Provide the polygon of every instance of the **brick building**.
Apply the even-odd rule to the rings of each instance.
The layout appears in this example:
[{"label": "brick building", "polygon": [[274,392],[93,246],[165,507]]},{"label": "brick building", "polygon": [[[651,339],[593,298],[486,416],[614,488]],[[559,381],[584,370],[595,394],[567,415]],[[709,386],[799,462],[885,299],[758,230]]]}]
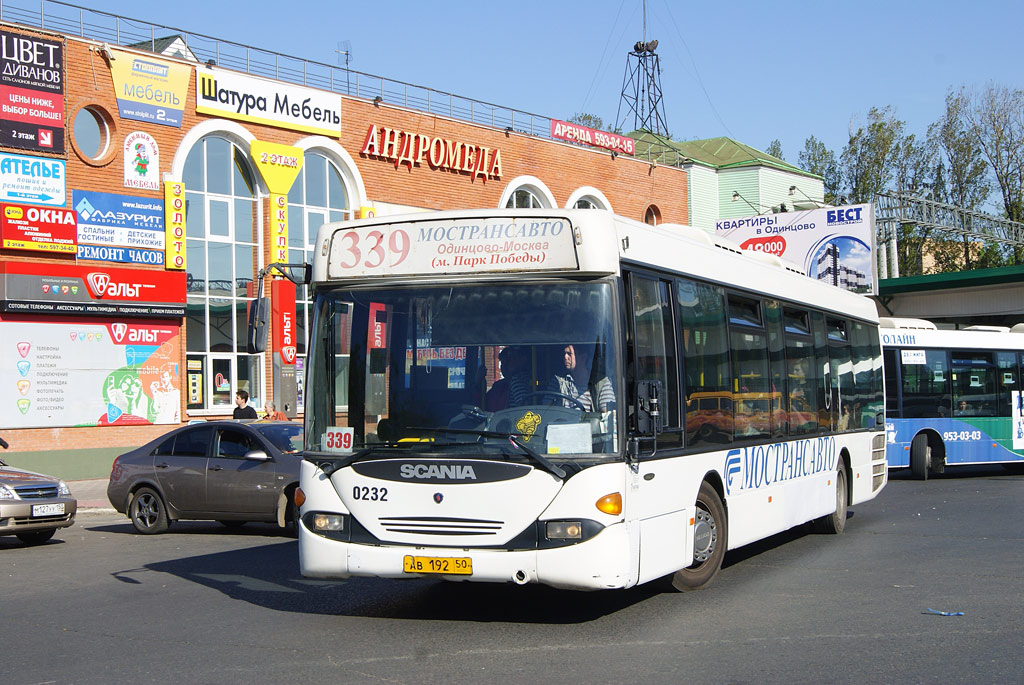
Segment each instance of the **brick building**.
[{"label": "brick building", "polygon": [[[641,221],[688,223],[686,171],[552,137],[546,123],[540,135],[514,120],[489,123],[390,98],[368,96],[348,83],[315,87],[229,68],[188,47],[179,36],[122,45],[2,21],[3,52],[2,94],[4,135],[0,140],[0,201],[4,206],[0,254],[0,381],[4,403],[0,427],[11,446],[6,460],[72,478],[104,475],[112,456],[188,421],[230,416],[236,389],[246,389],[258,405],[275,395],[275,350],[248,356],[244,343],[245,314],[254,294],[256,272],[270,261],[307,262],[317,227],[328,221],[422,210],[479,207],[601,207]],[[295,304],[298,399],[290,413],[301,415],[307,303],[300,289]]]}]

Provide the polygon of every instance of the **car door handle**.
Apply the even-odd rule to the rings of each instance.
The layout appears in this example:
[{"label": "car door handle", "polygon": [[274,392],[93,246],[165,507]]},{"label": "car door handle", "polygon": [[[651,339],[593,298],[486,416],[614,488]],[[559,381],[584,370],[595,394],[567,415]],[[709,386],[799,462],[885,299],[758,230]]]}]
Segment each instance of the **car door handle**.
[{"label": "car door handle", "polygon": [[160,469],[164,469],[169,467],[169,463],[161,463],[156,465],[156,468]]},{"label": "car door handle", "polygon": [[223,470],[223,467],[219,465],[214,465],[209,467],[209,470],[214,471],[219,471]]}]

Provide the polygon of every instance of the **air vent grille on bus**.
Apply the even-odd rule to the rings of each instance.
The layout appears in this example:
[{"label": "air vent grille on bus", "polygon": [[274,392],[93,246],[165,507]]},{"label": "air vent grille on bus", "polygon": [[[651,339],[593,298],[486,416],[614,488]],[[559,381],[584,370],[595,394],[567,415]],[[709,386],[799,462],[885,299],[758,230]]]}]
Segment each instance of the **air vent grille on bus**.
[{"label": "air vent grille on bus", "polygon": [[381,517],[378,521],[386,532],[440,536],[493,535],[497,534],[505,523],[501,521],[444,517]]}]

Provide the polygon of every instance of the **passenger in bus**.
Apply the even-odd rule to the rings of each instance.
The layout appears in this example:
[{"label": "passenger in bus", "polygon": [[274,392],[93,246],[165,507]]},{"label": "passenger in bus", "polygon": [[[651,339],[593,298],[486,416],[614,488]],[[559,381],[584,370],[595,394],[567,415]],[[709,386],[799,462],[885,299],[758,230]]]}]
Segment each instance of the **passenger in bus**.
[{"label": "passenger in bus", "polygon": [[[583,407],[585,411],[608,411],[615,408],[616,401],[612,384],[608,377],[603,373],[603,369],[592,369],[593,356],[587,346],[570,344],[563,347],[564,373],[555,374],[548,387],[548,391],[562,394],[575,399],[579,404],[563,398],[562,403],[565,407],[576,408]],[[596,408],[593,399],[597,397]]]},{"label": "passenger in bus", "polygon": [[499,362],[502,378],[495,382],[486,394],[484,408],[488,411],[496,411],[510,407],[522,406],[532,391],[532,382],[530,376],[530,364],[529,353],[525,348],[517,346],[508,346],[499,351]]},{"label": "passenger in bus", "polygon": [[957,410],[954,413],[954,415],[959,416],[971,416],[975,415],[974,409],[968,404],[966,400],[960,400]]}]

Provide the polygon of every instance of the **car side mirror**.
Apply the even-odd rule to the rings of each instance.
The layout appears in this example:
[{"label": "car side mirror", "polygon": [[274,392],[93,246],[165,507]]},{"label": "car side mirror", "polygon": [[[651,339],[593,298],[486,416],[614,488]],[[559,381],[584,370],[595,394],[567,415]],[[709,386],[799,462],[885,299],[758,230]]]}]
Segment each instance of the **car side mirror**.
[{"label": "car side mirror", "polygon": [[269,461],[270,459],[269,455],[265,451],[261,450],[253,450],[248,452],[244,455],[244,459],[248,460],[257,461]]}]

